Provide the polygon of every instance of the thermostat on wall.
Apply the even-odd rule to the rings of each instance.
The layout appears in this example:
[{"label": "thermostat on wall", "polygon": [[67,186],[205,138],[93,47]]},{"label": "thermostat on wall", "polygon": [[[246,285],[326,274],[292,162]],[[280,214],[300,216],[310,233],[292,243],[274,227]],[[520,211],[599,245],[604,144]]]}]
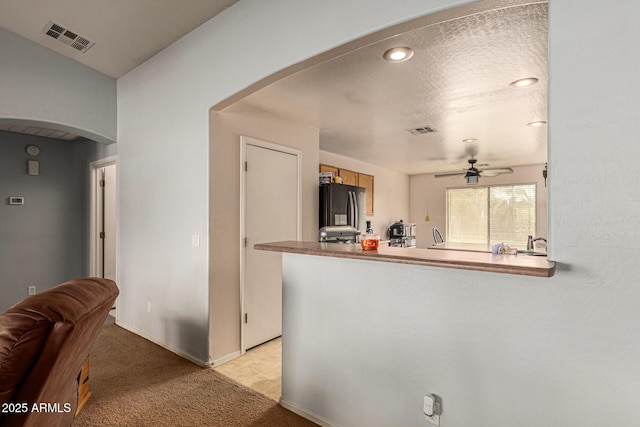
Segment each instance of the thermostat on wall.
[{"label": "thermostat on wall", "polygon": [[12,205],[23,205],[24,203],[24,197],[10,196],[9,199],[9,204]]}]

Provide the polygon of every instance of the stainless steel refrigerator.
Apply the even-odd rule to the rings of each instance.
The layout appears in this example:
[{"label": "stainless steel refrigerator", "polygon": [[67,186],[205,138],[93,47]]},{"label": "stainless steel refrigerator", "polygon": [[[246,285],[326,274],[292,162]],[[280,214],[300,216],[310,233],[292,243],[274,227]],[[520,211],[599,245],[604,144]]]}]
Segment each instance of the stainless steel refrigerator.
[{"label": "stainless steel refrigerator", "polygon": [[323,184],[319,186],[320,198],[319,221],[319,227],[345,225],[353,226],[363,234],[366,232],[366,188],[342,184],[332,183],[330,184]]}]

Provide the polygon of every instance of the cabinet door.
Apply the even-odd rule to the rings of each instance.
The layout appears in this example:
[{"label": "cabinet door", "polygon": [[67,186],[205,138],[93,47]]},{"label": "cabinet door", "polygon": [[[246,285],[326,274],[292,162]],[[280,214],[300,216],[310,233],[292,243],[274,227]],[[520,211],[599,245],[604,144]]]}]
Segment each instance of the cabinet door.
[{"label": "cabinet door", "polygon": [[374,177],[370,175],[359,173],[358,178],[359,186],[366,188],[366,213],[368,217],[374,215]]},{"label": "cabinet door", "polygon": [[320,173],[327,172],[333,172],[335,177],[338,177],[339,175],[339,169],[335,167],[322,164],[320,164],[319,167],[319,171]]},{"label": "cabinet door", "polygon": [[344,169],[340,169],[340,171],[339,172],[344,184],[356,186],[358,186],[358,174],[359,173]]}]

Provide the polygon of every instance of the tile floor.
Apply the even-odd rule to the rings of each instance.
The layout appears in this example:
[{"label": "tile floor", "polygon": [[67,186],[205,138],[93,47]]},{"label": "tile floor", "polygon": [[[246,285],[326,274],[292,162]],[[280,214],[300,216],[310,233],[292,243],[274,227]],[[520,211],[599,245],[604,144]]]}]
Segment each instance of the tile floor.
[{"label": "tile floor", "polygon": [[215,368],[214,369],[242,384],[259,392],[276,401],[280,401],[281,391],[281,355],[282,349],[281,338],[277,338],[264,344],[249,350],[242,356]]}]

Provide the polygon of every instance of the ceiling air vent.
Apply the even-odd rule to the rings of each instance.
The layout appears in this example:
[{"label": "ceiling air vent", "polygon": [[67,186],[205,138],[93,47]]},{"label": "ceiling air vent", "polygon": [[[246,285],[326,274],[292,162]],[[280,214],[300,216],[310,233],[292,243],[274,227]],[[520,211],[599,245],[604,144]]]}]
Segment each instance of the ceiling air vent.
[{"label": "ceiling air vent", "polygon": [[95,43],[82,36],[51,21],[43,28],[43,33],[73,48],[82,53],[84,53],[95,44]]},{"label": "ceiling air vent", "polygon": [[407,129],[409,130],[407,131],[413,135],[418,135],[422,134],[433,133],[437,131],[433,128],[428,126],[424,126],[422,127],[415,128],[411,129]]}]

